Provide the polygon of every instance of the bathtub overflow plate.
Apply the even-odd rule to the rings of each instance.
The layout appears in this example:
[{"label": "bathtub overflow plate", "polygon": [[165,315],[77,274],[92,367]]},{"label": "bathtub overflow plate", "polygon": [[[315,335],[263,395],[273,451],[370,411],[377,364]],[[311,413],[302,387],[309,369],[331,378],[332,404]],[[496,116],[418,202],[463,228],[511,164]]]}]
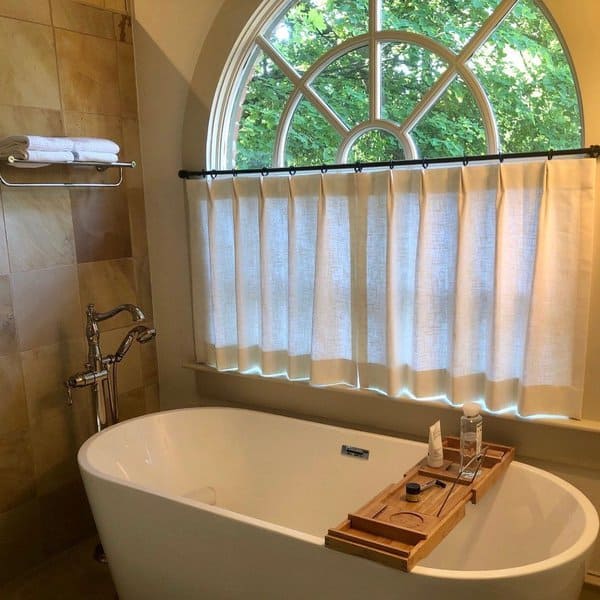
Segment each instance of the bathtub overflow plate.
[{"label": "bathtub overflow plate", "polygon": [[369,450],[352,446],[346,445],[342,445],[341,450],[341,454],[344,455],[365,460],[368,460],[369,456]]}]

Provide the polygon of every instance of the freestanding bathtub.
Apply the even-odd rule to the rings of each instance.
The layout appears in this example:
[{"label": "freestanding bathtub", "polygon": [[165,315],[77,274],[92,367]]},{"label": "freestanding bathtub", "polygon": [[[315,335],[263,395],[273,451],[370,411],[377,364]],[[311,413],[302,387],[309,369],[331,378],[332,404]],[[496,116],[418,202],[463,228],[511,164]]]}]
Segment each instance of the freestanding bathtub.
[{"label": "freestanding bathtub", "polygon": [[[582,493],[556,476],[516,462],[479,504],[468,506],[466,518],[410,574],[324,547],[324,533],[390,483],[396,481],[427,452],[425,444],[246,410],[222,408],[197,408],[158,413],[121,423],[93,436],[79,451],[80,469],[120,600],[242,599],[247,600],[372,600],[395,599],[576,600],[585,574],[585,561],[599,529],[597,511]],[[342,444],[370,450],[368,460],[340,454]]]}]

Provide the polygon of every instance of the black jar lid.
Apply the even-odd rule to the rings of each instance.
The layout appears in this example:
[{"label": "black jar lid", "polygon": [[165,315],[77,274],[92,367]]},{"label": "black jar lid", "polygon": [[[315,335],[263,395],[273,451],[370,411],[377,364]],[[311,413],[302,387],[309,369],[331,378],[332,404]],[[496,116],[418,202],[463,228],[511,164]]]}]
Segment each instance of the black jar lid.
[{"label": "black jar lid", "polygon": [[421,490],[420,485],[419,483],[414,482],[410,482],[406,484],[406,493],[415,495],[419,494]]}]

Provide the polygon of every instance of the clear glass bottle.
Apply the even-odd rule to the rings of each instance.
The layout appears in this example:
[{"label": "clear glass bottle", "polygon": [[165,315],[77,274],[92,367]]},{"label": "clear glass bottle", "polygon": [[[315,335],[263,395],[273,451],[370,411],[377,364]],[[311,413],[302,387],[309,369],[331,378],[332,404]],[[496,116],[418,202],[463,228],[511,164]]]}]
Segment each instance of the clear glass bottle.
[{"label": "clear glass bottle", "polygon": [[[461,460],[460,467],[461,470],[476,456],[481,452],[482,442],[482,418],[479,405],[473,402],[463,404],[463,415],[460,422],[460,456]],[[477,461],[473,461],[462,473],[462,478],[471,479],[477,470]]]}]

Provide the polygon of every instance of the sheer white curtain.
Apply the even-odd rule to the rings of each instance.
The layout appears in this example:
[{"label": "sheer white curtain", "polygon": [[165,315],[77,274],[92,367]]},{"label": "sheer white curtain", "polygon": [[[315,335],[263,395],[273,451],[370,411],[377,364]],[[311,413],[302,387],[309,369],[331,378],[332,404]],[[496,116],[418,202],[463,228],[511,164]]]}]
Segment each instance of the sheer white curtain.
[{"label": "sheer white curtain", "polygon": [[522,415],[554,414],[580,418],[591,274],[593,209],[596,161],[592,159],[555,160],[461,167],[257,177],[228,177],[187,181],[197,361],[221,369],[308,380],[315,385],[344,384],[377,390],[394,397],[443,398],[457,405],[469,400],[483,401],[491,411],[514,410]]}]

